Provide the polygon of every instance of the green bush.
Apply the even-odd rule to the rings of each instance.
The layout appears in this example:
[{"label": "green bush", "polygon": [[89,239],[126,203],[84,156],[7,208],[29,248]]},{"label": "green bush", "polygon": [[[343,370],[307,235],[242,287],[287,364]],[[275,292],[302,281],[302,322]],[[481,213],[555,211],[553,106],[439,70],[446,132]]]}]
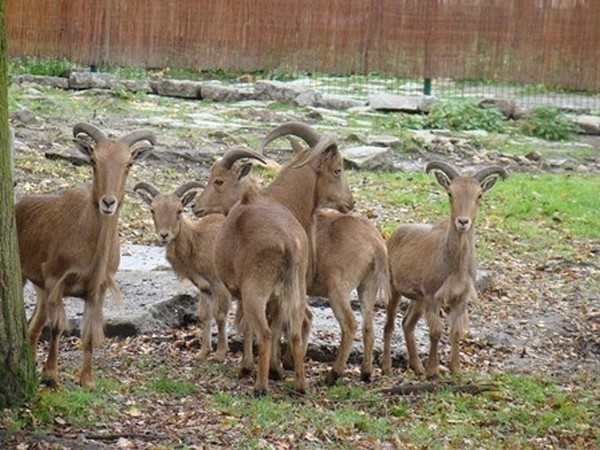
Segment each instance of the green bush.
[{"label": "green bush", "polygon": [[429,115],[426,117],[424,127],[431,129],[442,128],[456,131],[471,130],[484,130],[490,132],[499,132],[503,130],[505,125],[505,119],[503,115],[499,110],[490,107],[486,108],[482,108],[470,99],[469,101],[439,101],[432,105]]},{"label": "green bush", "polygon": [[66,72],[73,69],[76,65],[64,59],[50,59],[31,57],[23,57],[21,58],[14,58],[9,61],[8,68],[8,74],[12,77],[24,74],[40,75],[45,76],[61,76]]},{"label": "green bush", "polygon": [[546,140],[555,141],[568,140],[576,130],[576,126],[566,115],[556,108],[550,107],[537,107],[530,112],[527,116],[520,120],[520,127],[523,133],[530,136],[541,138]]}]

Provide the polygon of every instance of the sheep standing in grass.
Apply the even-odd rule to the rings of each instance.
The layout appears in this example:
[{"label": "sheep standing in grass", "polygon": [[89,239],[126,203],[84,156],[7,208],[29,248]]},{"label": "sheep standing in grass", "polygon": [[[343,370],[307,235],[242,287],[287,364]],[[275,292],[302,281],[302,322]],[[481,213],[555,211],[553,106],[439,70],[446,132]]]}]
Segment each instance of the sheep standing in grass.
[{"label": "sheep standing in grass", "polygon": [[219,214],[212,214],[198,220],[188,218],[182,213],[184,208],[191,203],[197,193],[193,190],[201,187],[200,183],[192,182],[182,185],[171,194],[162,194],[150,184],[141,181],[133,188],[150,207],[159,241],[166,246],[166,258],[170,263],[178,277],[189,280],[199,289],[198,316],[203,328],[201,339],[200,361],[204,361],[211,352],[211,325],[213,316],[217,322],[218,333],[217,350],[214,359],[221,362],[225,359],[228,349],[226,321],[231,302],[231,295],[217,275],[213,253],[215,239],[226,217]]},{"label": "sheep standing in grass", "polygon": [[[384,351],[382,361],[382,368],[385,374],[391,372],[391,342],[397,309],[401,296],[408,297],[411,301],[402,323],[408,354],[410,368],[417,374],[425,374],[427,378],[437,377],[439,370],[438,347],[443,329],[440,314],[443,309],[449,316],[451,349],[450,370],[453,374],[459,370],[459,344],[468,321],[467,312],[467,301],[477,299],[475,284],[476,269],[475,252],[475,219],[477,206],[483,193],[492,187],[498,179],[507,177],[506,171],[499,167],[487,167],[470,176],[462,176],[450,165],[438,161],[427,164],[426,173],[433,172],[438,182],[448,193],[451,209],[450,218],[433,225],[423,224],[407,224],[399,226],[387,241],[391,275],[391,295],[387,310],[387,318],[384,331]],[[424,369],[417,352],[414,333],[417,322],[424,315],[428,325],[430,340],[429,355]]]},{"label": "sheep standing in grass", "polygon": [[[152,132],[144,130],[134,131],[118,139],[110,139],[100,130],[91,124],[79,123],[72,128],[76,144],[82,155],[81,162],[93,166],[93,178],[90,184],[58,193],[22,196],[16,203],[15,209],[23,282],[30,280],[38,293],[34,312],[29,322],[30,343],[34,350],[44,327],[48,323],[51,333],[50,346],[41,379],[51,387],[58,384],[58,353],[61,334],[67,329],[67,320],[62,297],[70,296],[83,298],[84,302],[82,329],[83,365],[80,377],[81,386],[90,389],[94,388],[92,373],[92,350],[103,341],[103,304],[107,288],[120,300],[120,293],[114,277],[120,261],[118,225],[119,214],[123,201],[127,177],[133,163],[146,157],[153,147],[130,148],[142,140],[154,145],[157,139]],[[95,143],[82,139],[81,134],[90,137]]]}]

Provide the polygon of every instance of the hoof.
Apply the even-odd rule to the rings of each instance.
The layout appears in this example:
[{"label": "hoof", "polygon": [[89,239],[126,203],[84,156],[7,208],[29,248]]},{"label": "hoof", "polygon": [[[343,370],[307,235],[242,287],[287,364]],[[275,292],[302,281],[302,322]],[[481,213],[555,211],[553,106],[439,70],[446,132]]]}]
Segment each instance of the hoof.
[{"label": "hoof", "polygon": [[57,389],[58,387],[58,382],[56,379],[49,377],[42,377],[40,383],[44,386],[50,389]]},{"label": "hoof", "polygon": [[283,375],[281,371],[279,370],[274,369],[270,369],[269,372],[269,379],[273,381],[279,381],[283,379]]},{"label": "hoof", "polygon": [[259,388],[255,387],[254,390],[254,396],[257,397],[263,397],[267,395],[268,394],[268,390],[266,388],[262,387]]},{"label": "hoof", "polygon": [[361,373],[361,380],[366,383],[370,383],[371,382],[372,374],[369,372],[365,372]]},{"label": "hoof", "polygon": [[253,370],[245,367],[242,367],[239,372],[238,374],[238,378],[241,379],[243,379],[251,377]]},{"label": "hoof", "polygon": [[332,369],[328,373],[325,381],[327,385],[331,386],[335,384],[340,377],[340,374]]}]

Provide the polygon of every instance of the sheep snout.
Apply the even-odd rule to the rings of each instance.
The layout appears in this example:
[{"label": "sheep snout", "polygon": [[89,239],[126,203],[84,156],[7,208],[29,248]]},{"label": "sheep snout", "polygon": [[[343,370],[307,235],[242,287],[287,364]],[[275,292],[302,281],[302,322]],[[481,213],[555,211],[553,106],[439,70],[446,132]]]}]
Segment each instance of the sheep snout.
[{"label": "sheep snout", "polygon": [[471,219],[467,218],[460,217],[456,219],[455,224],[457,230],[461,232],[468,232],[471,226]]},{"label": "sheep snout", "polygon": [[105,196],[100,199],[99,204],[99,208],[101,213],[108,216],[112,216],[117,210],[118,202],[116,198],[112,196]]}]

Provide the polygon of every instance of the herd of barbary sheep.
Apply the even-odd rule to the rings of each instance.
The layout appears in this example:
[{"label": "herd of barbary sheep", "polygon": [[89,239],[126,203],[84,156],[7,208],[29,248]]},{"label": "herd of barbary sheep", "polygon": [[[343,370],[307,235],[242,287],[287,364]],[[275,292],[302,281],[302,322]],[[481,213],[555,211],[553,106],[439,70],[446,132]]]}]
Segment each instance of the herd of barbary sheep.
[{"label": "herd of barbary sheep", "polygon": [[[443,329],[441,312],[448,316],[451,349],[449,367],[452,373],[459,371],[459,343],[467,323],[467,302],[477,297],[474,227],[477,206],[482,194],[508,173],[501,167],[487,167],[470,176],[462,175],[453,167],[440,161],[428,162],[426,169],[448,193],[451,216],[435,224],[401,224],[386,242],[368,219],[349,214],[355,203],[344,173],[343,160],[333,134],[322,135],[312,127],[296,121],[277,126],[263,140],[258,151],[239,147],[230,149],[212,166],[206,186],[192,180],[170,193],[162,193],[149,182],[138,183],[134,189],[150,209],[159,241],[166,246],[166,257],[179,277],[190,280],[199,290],[198,317],[203,326],[199,359],[204,361],[212,351],[211,327],[214,316],[218,329],[215,359],[222,362],[228,353],[227,316],[233,298],[237,299],[236,326],[245,336],[241,375],[254,373],[253,345],[259,350],[254,393],[260,395],[268,392],[268,379],[281,379],[284,367],[295,370],[295,391],[305,392],[307,385],[304,364],[313,317],[306,295],[326,297],[341,328],[341,344],[325,382],[333,384],[344,372],[358,326],[349,301],[351,292],[356,290],[360,301],[364,350],[361,371],[361,380],[369,382],[373,371],[374,305],[378,297],[388,305],[381,365],[383,373],[391,372],[391,344],[399,301],[403,295],[411,301],[402,322],[410,369],[431,379],[439,373],[438,347]],[[108,290],[118,301],[122,296],[115,278],[120,258],[118,221],[130,167],[150,154],[157,140],[153,132],[139,129],[114,140],[92,124],[78,123],[72,129],[82,162],[92,166],[92,183],[55,193],[20,196],[15,206],[23,283],[29,280],[36,289],[37,302],[28,326],[31,345],[35,349],[44,326],[50,329],[49,351],[42,372],[42,381],[51,386],[58,384],[58,356],[61,334],[68,328],[63,299],[67,295],[85,300],[81,336],[83,355],[80,382],[84,388],[93,389],[92,353],[103,341],[103,304]],[[296,155],[267,187],[261,188],[251,175],[252,164],[248,159],[266,163],[262,153],[270,142],[287,135]],[[418,354],[414,333],[417,322],[423,315],[429,328],[430,350],[424,365]],[[194,219],[182,213],[187,206],[193,206]]]}]

